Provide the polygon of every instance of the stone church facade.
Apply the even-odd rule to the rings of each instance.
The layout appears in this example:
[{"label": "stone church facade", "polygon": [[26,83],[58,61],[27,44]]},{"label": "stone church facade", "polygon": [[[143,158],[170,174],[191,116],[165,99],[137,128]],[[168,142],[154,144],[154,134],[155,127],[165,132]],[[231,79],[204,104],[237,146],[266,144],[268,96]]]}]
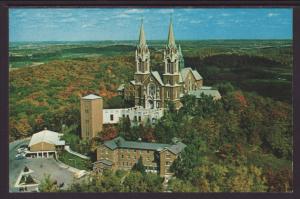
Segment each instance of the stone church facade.
[{"label": "stone church facade", "polygon": [[[143,22],[141,24],[139,36],[139,40],[137,45],[135,54],[136,70],[134,75],[134,79],[121,90],[125,97],[130,98],[134,98],[135,106],[141,106],[147,109],[165,108],[168,101],[173,101],[177,109],[181,107],[180,99],[183,95],[196,93],[194,91],[198,91],[205,94],[205,93],[214,89],[203,86],[203,78],[198,72],[189,67],[185,67],[184,60],[180,45],[176,45],[174,34],[172,19],[171,18],[168,34],[168,39],[164,49],[163,60],[164,65],[163,74],[161,74],[157,71],[151,70],[150,52],[146,40]],[[216,89],[215,92],[208,92],[218,94],[218,96],[211,96],[215,99],[221,98]]]},{"label": "stone church facade", "polygon": [[84,139],[91,139],[97,136],[103,130],[103,124],[117,124],[122,117],[128,117],[130,121],[141,122],[149,121],[154,122],[162,117],[168,101],[173,101],[178,110],[182,105],[179,99],[184,95],[192,95],[200,99],[203,95],[210,95],[215,101],[221,98],[219,91],[211,87],[203,86],[203,77],[196,71],[189,67],[185,67],[184,60],[180,45],[176,45],[174,36],[172,19],[169,26],[168,39],[164,51],[164,55],[163,59],[164,65],[164,69],[162,75],[157,71],[151,70],[150,53],[146,40],[143,23],[141,23],[139,40],[135,54],[136,69],[133,80],[129,84],[119,86],[118,93],[128,99],[133,99],[135,106],[130,108],[108,109],[103,109],[103,101],[102,97],[91,94],[81,98],[81,137]]}]

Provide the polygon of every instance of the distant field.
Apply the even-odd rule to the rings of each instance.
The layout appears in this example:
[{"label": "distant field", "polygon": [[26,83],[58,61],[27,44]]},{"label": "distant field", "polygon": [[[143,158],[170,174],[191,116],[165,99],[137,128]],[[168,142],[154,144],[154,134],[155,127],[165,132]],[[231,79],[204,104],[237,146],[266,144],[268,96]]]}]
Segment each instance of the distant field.
[{"label": "distant field", "polygon": [[[60,60],[96,56],[134,55],[132,53],[135,49],[136,41],[97,41],[93,42],[88,42],[14,42],[10,43],[9,54],[11,68],[28,66],[35,62],[45,62],[53,60]],[[206,41],[179,41],[176,43],[181,44],[183,52],[186,56],[196,56],[201,58],[221,53],[243,53],[260,55],[268,55],[273,56],[269,52],[278,50],[281,51],[287,49],[291,49],[293,43],[289,40],[210,40]],[[166,41],[149,41],[149,47],[158,52],[162,51]],[[289,60],[291,53],[287,60],[291,63],[291,59]],[[281,55],[277,59],[284,59]]]}]

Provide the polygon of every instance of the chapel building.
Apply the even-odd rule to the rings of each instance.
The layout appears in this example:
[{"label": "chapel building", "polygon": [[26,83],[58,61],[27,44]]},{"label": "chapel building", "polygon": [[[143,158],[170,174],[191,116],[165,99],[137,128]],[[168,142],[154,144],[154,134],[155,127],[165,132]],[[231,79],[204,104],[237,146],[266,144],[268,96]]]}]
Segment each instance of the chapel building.
[{"label": "chapel building", "polygon": [[164,66],[162,75],[157,71],[152,70],[151,67],[150,52],[146,40],[143,22],[141,24],[139,36],[139,40],[137,45],[135,54],[136,70],[134,74],[134,80],[130,81],[130,83],[125,86],[121,84],[119,92],[124,94],[125,98],[134,98],[135,106],[141,106],[147,109],[165,108],[168,101],[173,101],[177,109],[181,107],[180,98],[186,94],[200,96],[201,93],[211,95],[216,100],[221,98],[221,97],[218,91],[209,87],[203,86],[203,78],[197,71],[189,67],[185,67],[184,60],[180,45],[177,46],[175,39],[172,20],[171,18],[168,33],[168,39],[164,49],[163,60]]}]

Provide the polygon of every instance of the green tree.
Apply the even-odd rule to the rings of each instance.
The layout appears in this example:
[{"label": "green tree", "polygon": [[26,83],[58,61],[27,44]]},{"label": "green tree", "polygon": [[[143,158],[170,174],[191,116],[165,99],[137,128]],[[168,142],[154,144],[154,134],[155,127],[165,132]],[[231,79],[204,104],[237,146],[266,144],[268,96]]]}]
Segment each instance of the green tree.
[{"label": "green tree", "polygon": [[143,175],[139,172],[130,172],[130,173],[125,179],[123,183],[123,190],[126,192],[146,192],[147,188],[147,184],[145,183],[143,179]]},{"label": "green tree", "polygon": [[57,182],[52,179],[51,179],[50,175],[46,175],[43,179],[39,185],[39,187],[38,188],[40,192],[59,192],[60,190],[57,184]]},{"label": "green tree", "polygon": [[198,192],[197,188],[192,185],[189,181],[183,181],[179,179],[173,179],[168,182],[169,184],[169,186],[173,193],[174,192]]},{"label": "green tree", "polygon": [[132,171],[134,171],[142,173],[144,175],[146,173],[145,170],[145,166],[143,164],[142,155],[134,165],[132,168]]}]

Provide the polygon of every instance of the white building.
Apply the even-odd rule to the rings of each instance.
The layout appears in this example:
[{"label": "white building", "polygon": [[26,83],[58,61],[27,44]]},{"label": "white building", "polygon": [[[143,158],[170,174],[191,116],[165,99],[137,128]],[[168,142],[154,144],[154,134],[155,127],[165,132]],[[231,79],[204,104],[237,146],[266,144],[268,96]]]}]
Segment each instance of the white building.
[{"label": "white building", "polygon": [[122,117],[129,117],[130,121],[135,121],[143,123],[147,121],[148,120],[153,123],[154,122],[159,119],[163,116],[163,110],[162,108],[154,109],[146,109],[141,106],[136,106],[136,107],[117,109],[103,109],[103,124],[117,124]]},{"label": "white building", "polygon": [[46,129],[44,130],[34,134],[33,135],[30,141],[28,146],[29,150],[26,155],[28,157],[40,157],[42,158],[53,157],[57,155],[56,151],[58,150],[62,150],[63,149],[65,145],[65,141],[60,139],[63,134],[62,134],[52,131]]}]

